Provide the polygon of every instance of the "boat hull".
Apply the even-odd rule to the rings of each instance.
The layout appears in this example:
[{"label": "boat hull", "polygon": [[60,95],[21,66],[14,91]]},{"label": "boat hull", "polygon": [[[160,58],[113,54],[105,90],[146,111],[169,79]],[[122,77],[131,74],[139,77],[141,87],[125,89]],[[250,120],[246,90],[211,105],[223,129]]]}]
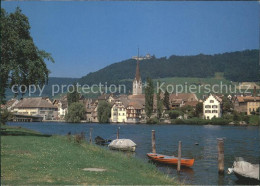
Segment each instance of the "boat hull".
[{"label": "boat hull", "polygon": [[[156,162],[172,165],[177,165],[178,163],[178,158],[173,156],[168,156],[155,153],[147,153],[148,158]],[[194,162],[194,159],[190,159],[182,158],[181,161],[181,166],[184,166],[189,167],[193,166]]]},{"label": "boat hull", "polygon": [[252,178],[246,177],[243,176],[235,172],[234,171],[235,176],[241,181],[246,183],[247,184],[251,183],[249,184],[255,184],[256,185],[260,183],[260,180]]}]

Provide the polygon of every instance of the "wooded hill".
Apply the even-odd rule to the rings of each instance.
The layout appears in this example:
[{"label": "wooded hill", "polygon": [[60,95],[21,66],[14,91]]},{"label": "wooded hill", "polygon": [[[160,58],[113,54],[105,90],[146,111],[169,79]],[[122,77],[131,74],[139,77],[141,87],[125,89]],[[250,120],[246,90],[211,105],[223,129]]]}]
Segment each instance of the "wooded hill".
[{"label": "wooded hill", "polygon": [[[223,72],[225,78],[229,80],[238,82],[245,81],[259,81],[259,50],[244,50],[246,51],[241,51],[219,54],[211,55],[207,55],[201,54],[193,56],[179,56],[173,55],[168,58],[165,57],[159,58],[154,57],[151,59],[140,61],[140,69],[141,75],[143,80],[150,76],[153,80],[154,79],[169,77],[196,77],[203,78],[214,77],[216,72]],[[135,74],[136,64],[136,60],[132,59],[128,59],[117,63],[112,64],[102,69],[92,73],[90,73],[80,79],[78,83],[84,84],[103,83],[108,82],[108,84],[113,83],[117,84],[120,80],[133,79]]]}]

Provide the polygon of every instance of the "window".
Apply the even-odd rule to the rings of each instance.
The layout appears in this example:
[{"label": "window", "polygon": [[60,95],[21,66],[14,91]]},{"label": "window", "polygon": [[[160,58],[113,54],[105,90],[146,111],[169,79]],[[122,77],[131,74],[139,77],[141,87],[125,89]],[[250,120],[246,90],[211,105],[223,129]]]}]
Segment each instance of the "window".
[{"label": "window", "polygon": [[205,113],[211,113],[211,111],[209,110],[205,110]]},{"label": "window", "polygon": [[205,108],[211,108],[211,106],[209,105],[205,105]]},{"label": "window", "polygon": [[216,110],[212,110],[212,113],[218,113],[218,111]]},{"label": "window", "polygon": [[210,100],[210,103],[214,103],[214,100]]},{"label": "window", "polygon": [[218,108],[218,106],[217,105],[213,105],[212,108]]}]

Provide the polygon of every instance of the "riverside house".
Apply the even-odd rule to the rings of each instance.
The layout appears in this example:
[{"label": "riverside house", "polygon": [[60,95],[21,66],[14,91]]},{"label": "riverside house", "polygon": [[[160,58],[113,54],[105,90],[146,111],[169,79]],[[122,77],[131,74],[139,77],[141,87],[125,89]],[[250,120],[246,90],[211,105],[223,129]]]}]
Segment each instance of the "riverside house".
[{"label": "riverside house", "polygon": [[222,99],[215,95],[213,95],[211,94],[203,103],[203,115],[204,119],[212,119],[213,117],[220,118],[222,114]]},{"label": "riverside house", "polygon": [[238,112],[248,114],[246,115],[251,115],[252,112],[256,112],[257,110],[260,106],[260,97],[258,96],[236,96],[234,99],[233,104],[234,102],[234,110]]},{"label": "riverside house", "polygon": [[13,112],[17,114],[29,116],[40,116],[44,119],[42,120],[53,120],[57,119],[58,113],[58,108],[52,104],[52,102],[44,98],[40,97],[36,97],[32,98],[24,98],[17,103],[14,107]]},{"label": "riverside house", "polygon": [[67,99],[56,99],[53,101],[53,105],[57,107],[58,109],[58,119],[60,120],[64,120],[65,118],[65,116],[68,111],[68,104]]}]

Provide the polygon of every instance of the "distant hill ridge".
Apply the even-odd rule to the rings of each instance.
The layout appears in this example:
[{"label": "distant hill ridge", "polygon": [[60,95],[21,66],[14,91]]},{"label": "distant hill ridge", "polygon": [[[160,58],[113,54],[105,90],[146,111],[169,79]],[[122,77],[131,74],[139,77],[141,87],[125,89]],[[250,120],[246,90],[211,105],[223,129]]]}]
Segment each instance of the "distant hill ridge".
[{"label": "distant hill ridge", "polygon": [[[150,59],[140,61],[140,68],[141,76],[143,80],[150,76],[153,79],[163,78],[170,77],[197,77],[201,78],[214,77],[216,72],[223,72],[226,79],[239,82],[244,81],[259,81],[259,50],[244,50],[246,51],[241,51],[225,53],[222,54],[208,55],[201,54],[192,56],[179,56],[173,55],[168,58],[164,57],[158,58],[153,57]],[[118,84],[122,80],[129,79],[133,79],[135,74],[136,60],[132,59],[128,59],[110,65],[95,72],[90,73],[83,77],[79,79],[79,83],[84,84],[105,83],[105,82]]]}]

